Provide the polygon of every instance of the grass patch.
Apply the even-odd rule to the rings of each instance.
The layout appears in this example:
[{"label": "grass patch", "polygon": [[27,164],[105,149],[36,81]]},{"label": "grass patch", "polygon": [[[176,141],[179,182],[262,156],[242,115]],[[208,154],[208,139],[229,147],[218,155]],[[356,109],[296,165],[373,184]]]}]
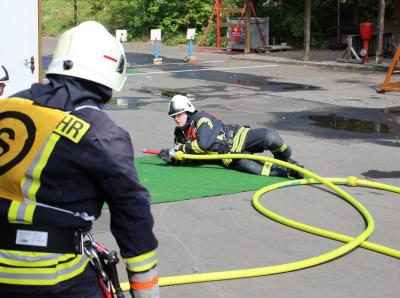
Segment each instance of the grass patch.
[{"label": "grass patch", "polygon": [[71,27],[75,26],[75,22],[76,20],[76,25],[86,20],[97,20],[96,16],[93,16],[90,10],[90,7],[86,1],[76,1],[77,7],[77,16],[75,21],[75,13],[74,1],[70,0],[42,0],[42,34],[52,36],[57,36]]}]

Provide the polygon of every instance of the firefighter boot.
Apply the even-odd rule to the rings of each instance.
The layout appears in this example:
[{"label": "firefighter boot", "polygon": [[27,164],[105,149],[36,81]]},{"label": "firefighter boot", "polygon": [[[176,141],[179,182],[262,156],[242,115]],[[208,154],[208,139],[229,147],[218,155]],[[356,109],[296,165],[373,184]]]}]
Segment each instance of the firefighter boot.
[{"label": "firefighter boot", "polygon": [[[304,175],[303,174],[299,172],[288,168],[287,170],[288,176],[290,176],[297,179],[303,179],[304,177]],[[287,161],[288,163],[304,168],[304,166],[299,164],[298,162],[290,158]]]}]

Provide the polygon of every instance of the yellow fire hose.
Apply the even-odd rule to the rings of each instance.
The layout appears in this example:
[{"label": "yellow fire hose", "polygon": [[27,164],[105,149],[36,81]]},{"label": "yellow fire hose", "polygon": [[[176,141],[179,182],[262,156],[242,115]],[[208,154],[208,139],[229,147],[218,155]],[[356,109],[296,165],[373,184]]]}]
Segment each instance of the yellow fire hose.
[{"label": "yellow fire hose", "polygon": [[[175,158],[179,160],[185,159],[202,160],[233,159],[247,159],[273,163],[282,166],[295,170],[310,178],[297,180],[293,180],[282,182],[267,186],[254,193],[252,202],[254,207],[262,214],[278,222],[297,229],[310,233],[346,243],[342,246],[318,256],[302,260],[289,263],[255,268],[195,274],[165,277],[159,278],[159,285],[163,286],[203,282],[252,277],[274,274],[292,271],[306,268],[324,263],[339,257],[349,252],[358,246],[397,258],[400,258],[400,250],[387,247],[367,241],[366,240],[372,233],[374,229],[374,219],[365,207],[349,194],[334,184],[345,184],[351,186],[364,186],[393,192],[400,193],[400,187],[393,186],[364,180],[359,180],[355,177],[341,178],[324,178],[308,170],[292,164],[279,160],[264,156],[244,154],[199,155],[185,154],[182,152],[177,152]],[[290,186],[311,184],[322,183],[335,192],[354,207],[362,215],[366,222],[366,227],[364,231],[356,237],[352,237],[311,226],[286,218],[268,210],[260,204],[259,199],[264,193],[281,188]],[[121,288],[125,291],[129,291],[129,282],[121,283]]]}]

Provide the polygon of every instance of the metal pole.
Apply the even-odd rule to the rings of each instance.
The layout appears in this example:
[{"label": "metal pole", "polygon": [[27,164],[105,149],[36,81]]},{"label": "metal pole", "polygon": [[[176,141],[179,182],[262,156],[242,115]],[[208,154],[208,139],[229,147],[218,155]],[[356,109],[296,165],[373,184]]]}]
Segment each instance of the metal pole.
[{"label": "metal pole", "polygon": [[191,57],[192,55],[192,39],[189,39],[189,49],[188,56]]},{"label": "metal pole", "polygon": [[250,0],[246,0],[246,26],[245,45],[245,53],[250,53],[251,51],[251,2]]},{"label": "metal pole", "polygon": [[376,63],[380,65],[383,61],[383,56],[382,58],[383,50],[383,37],[384,29],[385,9],[385,0],[379,0],[378,19],[377,34],[377,38],[376,59]]},{"label": "metal pole", "polygon": [[155,59],[158,59],[158,41],[156,38],[154,41],[154,53]]},{"label": "metal pole", "polygon": [[304,27],[304,61],[308,61],[309,59],[310,45],[310,37],[311,17],[311,4],[312,0],[305,0],[305,8]]}]

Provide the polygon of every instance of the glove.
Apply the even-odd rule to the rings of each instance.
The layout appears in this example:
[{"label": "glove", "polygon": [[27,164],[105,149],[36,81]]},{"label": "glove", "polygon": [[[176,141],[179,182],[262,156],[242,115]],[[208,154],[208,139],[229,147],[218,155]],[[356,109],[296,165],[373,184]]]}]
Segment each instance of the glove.
[{"label": "glove", "polygon": [[176,161],[176,159],[172,156],[175,156],[176,150],[173,148],[169,148],[171,149],[162,149],[159,154],[159,155],[162,159],[168,163],[175,163]]},{"label": "glove", "polygon": [[175,157],[177,152],[180,151],[182,151],[182,146],[178,144],[177,145],[173,147],[168,149],[164,149],[160,150],[159,157],[163,158],[162,159],[168,163],[178,163],[178,161]]},{"label": "glove", "polygon": [[226,154],[230,153],[231,148],[230,148],[228,144],[219,144],[218,149],[218,153],[221,154]]},{"label": "glove", "polygon": [[132,298],[159,298],[160,296],[159,292],[158,277],[158,271],[155,265],[153,268],[147,271],[139,273],[128,272],[130,284],[130,293]]}]

